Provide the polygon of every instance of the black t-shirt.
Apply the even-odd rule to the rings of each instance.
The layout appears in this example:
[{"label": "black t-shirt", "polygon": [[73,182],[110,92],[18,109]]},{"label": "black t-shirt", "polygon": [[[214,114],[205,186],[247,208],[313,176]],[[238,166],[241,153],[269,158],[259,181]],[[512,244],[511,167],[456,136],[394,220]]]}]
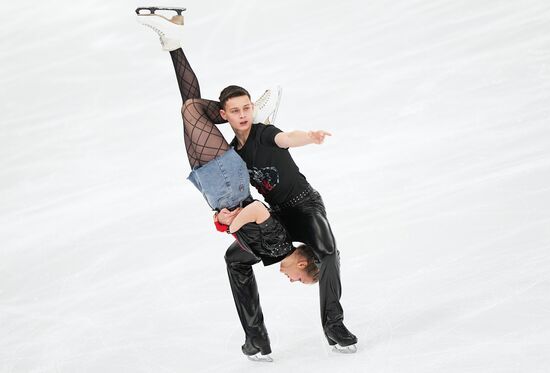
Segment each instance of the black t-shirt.
[{"label": "black t-shirt", "polygon": [[252,124],[251,130],[248,138],[242,149],[237,149],[238,141],[234,138],[231,144],[246,163],[249,171],[250,179],[251,183],[270,205],[277,205],[286,202],[306,189],[308,185],[306,178],[300,172],[287,149],[279,148],[274,141],[275,135],[283,131],[272,125]]}]

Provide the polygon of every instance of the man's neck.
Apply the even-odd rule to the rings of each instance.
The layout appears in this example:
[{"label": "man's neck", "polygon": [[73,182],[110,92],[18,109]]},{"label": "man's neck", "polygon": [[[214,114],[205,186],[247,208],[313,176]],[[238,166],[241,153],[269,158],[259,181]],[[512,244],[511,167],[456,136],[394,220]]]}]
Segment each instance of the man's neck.
[{"label": "man's neck", "polygon": [[237,140],[237,149],[241,149],[243,147],[247,140],[249,136],[252,126],[250,126],[247,130],[241,131],[235,131],[235,136]]}]

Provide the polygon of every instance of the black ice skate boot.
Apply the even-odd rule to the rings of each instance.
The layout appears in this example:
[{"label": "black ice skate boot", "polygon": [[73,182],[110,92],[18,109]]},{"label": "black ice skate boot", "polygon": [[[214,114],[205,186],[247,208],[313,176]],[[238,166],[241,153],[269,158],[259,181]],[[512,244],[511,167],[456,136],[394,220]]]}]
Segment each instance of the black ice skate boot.
[{"label": "black ice skate boot", "polygon": [[258,353],[259,351],[263,355],[271,354],[271,350],[269,338],[266,334],[265,336],[253,337],[246,336],[245,344],[242,347],[243,353],[250,356]]},{"label": "black ice skate boot", "polygon": [[263,334],[258,336],[246,336],[245,342],[242,346],[242,351],[250,360],[259,361],[263,361],[272,362],[273,360],[269,355],[271,352],[270,342],[269,338],[267,334]]},{"label": "black ice skate boot", "polygon": [[351,353],[356,352],[357,337],[350,332],[344,325],[342,322],[339,322],[334,324],[328,325],[324,327],[324,331],[329,345],[333,346],[340,352]]}]

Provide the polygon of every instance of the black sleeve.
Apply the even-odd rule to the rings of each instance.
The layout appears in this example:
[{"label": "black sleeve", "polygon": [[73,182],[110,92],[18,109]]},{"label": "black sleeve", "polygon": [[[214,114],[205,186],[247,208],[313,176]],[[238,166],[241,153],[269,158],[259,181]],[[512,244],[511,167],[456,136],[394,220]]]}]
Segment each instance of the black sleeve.
[{"label": "black sleeve", "polygon": [[266,145],[273,146],[277,147],[277,144],[276,144],[274,139],[277,134],[283,132],[283,131],[276,127],[272,125],[261,125],[262,127],[262,132],[261,132],[259,137],[260,141],[261,144]]}]

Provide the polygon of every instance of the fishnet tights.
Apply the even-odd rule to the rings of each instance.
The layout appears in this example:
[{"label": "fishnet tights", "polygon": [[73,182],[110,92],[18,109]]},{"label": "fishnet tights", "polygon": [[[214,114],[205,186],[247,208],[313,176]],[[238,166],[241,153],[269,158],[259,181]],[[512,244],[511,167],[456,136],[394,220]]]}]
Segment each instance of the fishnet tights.
[{"label": "fishnet tights", "polygon": [[226,121],[219,115],[219,102],[205,99],[201,99],[200,88],[197,78],[192,69],[181,48],[170,52],[174,66],[179,88],[183,100],[182,113],[184,132],[184,140],[189,162],[192,169],[202,166],[217,157],[223,154],[229,149],[229,145],[215,124],[225,123]]}]

